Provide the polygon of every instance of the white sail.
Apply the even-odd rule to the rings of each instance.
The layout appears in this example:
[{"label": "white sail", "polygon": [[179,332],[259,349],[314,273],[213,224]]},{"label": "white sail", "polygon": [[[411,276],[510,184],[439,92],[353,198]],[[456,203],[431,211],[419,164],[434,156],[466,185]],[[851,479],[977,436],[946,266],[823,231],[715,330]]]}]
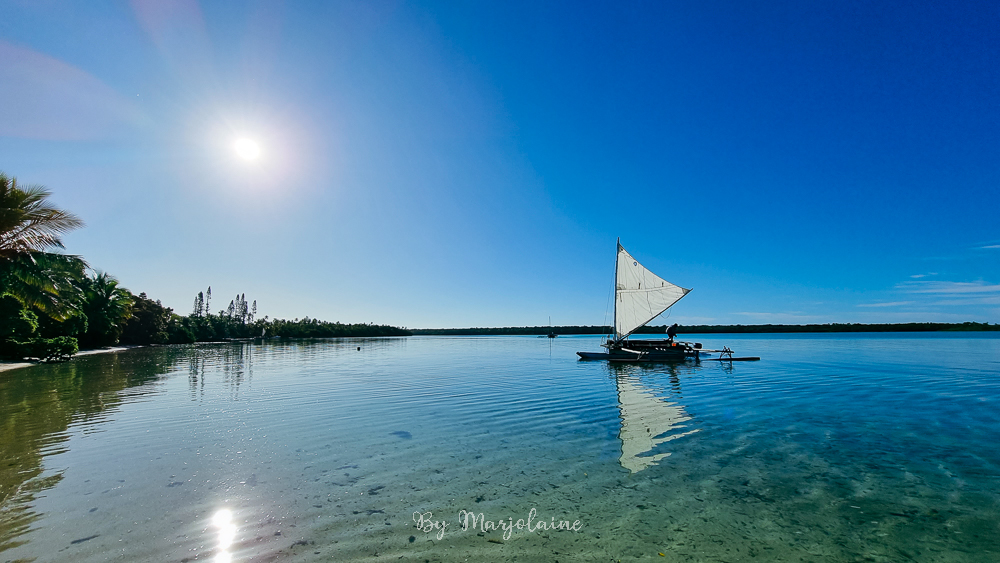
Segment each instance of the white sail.
[{"label": "white sail", "polygon": [[670,452],[652,454],[654,450],[663,443],[698,432],[698,429],[683,431],[686,422],[692,419],[681,406],[658,397],[652,390],[646,388],[636,379],[626,376],[617,376],[617,381],[621,426],[619,437],[622,444],[621,448],[620,465],[633,473],[644,470],[670,455]]},{"label": "white sail", "polygon": [[624,338],[660,314],[687,294],[690,290],[675,285],[657,276],[636,261],[619,243],[617,256],[615,301],[615,331],[617,340]]}]

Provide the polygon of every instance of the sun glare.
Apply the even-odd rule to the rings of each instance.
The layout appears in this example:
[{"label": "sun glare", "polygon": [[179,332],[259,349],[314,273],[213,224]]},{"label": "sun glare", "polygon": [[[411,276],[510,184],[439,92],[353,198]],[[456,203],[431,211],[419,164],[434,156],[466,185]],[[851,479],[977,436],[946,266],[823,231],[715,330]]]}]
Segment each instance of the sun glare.
[{"label": "sun glare", "polygon": [[221,509],[215,513],[212,518],[212,522],[215,527],[221,528],[227,525],[231,522],[232,518],[232,514],[230,510],[226,509]]},{"label": "sun glare", "polygon": [[244,160],[249,161],[255,160],[260,156],[261,152],[260,146],[257,142],[249,138],[243,137],[236,140],[234,144],[234,149],[237,155]]}]

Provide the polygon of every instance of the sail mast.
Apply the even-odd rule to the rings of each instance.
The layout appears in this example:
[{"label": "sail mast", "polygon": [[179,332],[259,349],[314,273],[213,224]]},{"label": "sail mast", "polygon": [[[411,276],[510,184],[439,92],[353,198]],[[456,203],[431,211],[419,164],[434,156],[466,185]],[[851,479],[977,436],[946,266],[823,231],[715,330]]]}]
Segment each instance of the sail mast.
[{"label": "sail mast", "polygon": [[620,236],[616,242],[615,276],[614,287],[614,311],[613,324],[614,322],[612,337],[613,335],[612,341],[617,341],[617,323],[618,285],[618,255],[623,249],[620,243]]}]

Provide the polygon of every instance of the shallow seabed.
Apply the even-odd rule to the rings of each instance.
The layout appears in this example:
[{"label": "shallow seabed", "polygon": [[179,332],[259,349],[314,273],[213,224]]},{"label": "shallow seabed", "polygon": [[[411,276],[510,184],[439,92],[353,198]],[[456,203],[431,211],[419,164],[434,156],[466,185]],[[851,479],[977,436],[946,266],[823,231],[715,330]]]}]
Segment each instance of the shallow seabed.
[{"label": "shallow seabed", "polygon": [[[599,349],[593,337],[425,337],[232,344],[143,349],[9,371],[0,377],[0,561],[824,561],[1000,561],[1000,334],[715,335],[696,338],[708,347],[730,345],[740,355],[762,356],[762,362],[620,366],[576,360],[575,351]],[[462,530],[461,510],[514,525],[534,510],[532,528]],[[538,522],[579,522],[577,531],[538,529]]]}]

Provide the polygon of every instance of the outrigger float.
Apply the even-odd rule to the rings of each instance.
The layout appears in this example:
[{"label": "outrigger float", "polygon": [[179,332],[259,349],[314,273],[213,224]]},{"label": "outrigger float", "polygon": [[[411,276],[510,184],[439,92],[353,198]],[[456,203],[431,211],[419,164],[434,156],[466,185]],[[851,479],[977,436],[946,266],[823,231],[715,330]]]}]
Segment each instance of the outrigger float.
[{"label": "outrigger float", "polygon": [[618,362],[672,362],[689,360],[724,361],[758,361],[760,357],[734,357],[732,350],[726,347],[720,350],[704,349],[700,343],[678,342],[673,339],[644,339],[628,340],[630,335],[669,308],[691,291],[673,284],[657,276],[636,261],[622,246],[619,239],[617,246],[615,297],[615,319],[614,334],[602,345],[607,352],[576,352],[582,360],[604,360]]}]

